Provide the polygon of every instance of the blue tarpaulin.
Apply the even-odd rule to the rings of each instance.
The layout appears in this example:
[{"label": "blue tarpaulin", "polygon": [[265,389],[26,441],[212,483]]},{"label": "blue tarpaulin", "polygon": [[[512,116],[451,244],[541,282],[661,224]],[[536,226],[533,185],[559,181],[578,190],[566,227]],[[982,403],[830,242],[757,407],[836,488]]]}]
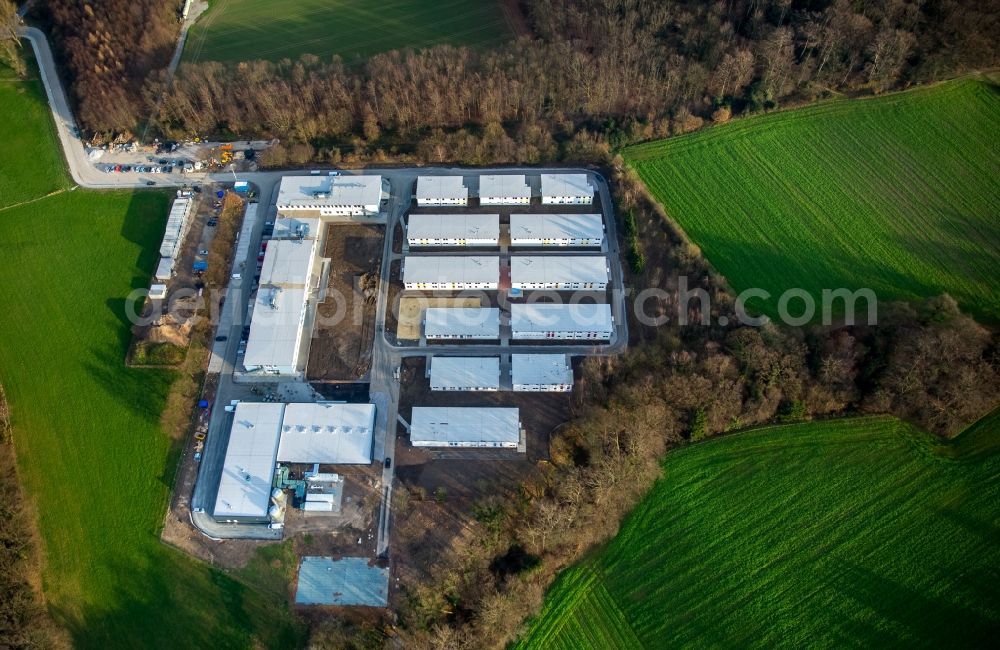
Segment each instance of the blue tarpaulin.
[{"label": "blue tarpaulin", "polygon": [[202,271],[207,270],[208,264],[204,261],[197,261],[192,266],[193,270],[198,271]]},{"label": "blue tarpaulin", "polygon": [[224,192],[223,190],[220,190],[216,192],[217,199],[218,198],[223,198],[225,193]]}]

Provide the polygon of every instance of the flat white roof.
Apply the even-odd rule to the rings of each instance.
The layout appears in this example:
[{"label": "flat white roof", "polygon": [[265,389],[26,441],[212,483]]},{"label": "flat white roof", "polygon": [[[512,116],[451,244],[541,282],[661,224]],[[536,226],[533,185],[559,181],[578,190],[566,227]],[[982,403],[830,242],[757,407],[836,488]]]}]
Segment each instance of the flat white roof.
[{"label": "flat white roof", "polygon": [[417,180],[417,188],[416,195],[418,200],[423,199],[467,199],[469,191],[464,185],[462,176],[419,176]]},{"label": "flat white roof", "polygon": [[277,206],[290,208],[299,207],[307,208],[316,205],[337,206],[378,205],[381,199],[382,179],[381,175],[345,175],[333,176],[312,175],[308,176],[285,176],[281,179],[277,201]]},{"label": "flat white roof", "polygon": [[549,283],[553,284],[574,283],[608,283],[607,261],[603,255],[513,255],[510,260],[511,264],[511,283]]},{"label": "flat white roof", "polygon": [[482,389],[499,387],[500,370],[498,357],[454,357],[434,356],[430,362],[430,384],[432,388],[449,389],[462,389],[477,388]]},{"label": "flat white roof", "polygon": [[512,240],[523,239],[598,239],[603,240],[604,235],[602,214],[510,214],[510,231]]},{"label": "flat white roof", "polygon": [[279,403],[260,403],[240,402],[236,406],[213,515],[218,518],[233,517],[263,517],[267,514],[280,434],[280,424],[284,405]]},{"label": "flat white roof", "polygon": [[499,338],[499,308],[465,307],[443,308],[430,307],[425,310],[425,336],[430,337],[444,335],[461,335],[492,339]]},{"label": "flat white roof", "polygon": [[479,190],[479,197],[531,197],[531,190],[526,181],[525,175],[482,175],[479,178],[480,183]]},{"label": "flat white roof", "polygon": [[408,216],[407,239],[484,239],[497,240],[499,236],[499,214],[453,214],[449,215],[433,214],[412,214]]},{"label": "flat white roof", "polygon": [[594,189],[590,184],[586,174],[559,173],[561,174],[540,174],[542,196],[567,197],[593,197]]},{"label": "flat white roof", "polygon": [[412,442],[439,443],[445,446],[450,442],[493,443],[519,443],[519,408],[471,407],[413,407],[412,411],[410,436]]},{"label": "flat white roof", "polygon": [[448,256],[411,256],[404,258],[403,283],[498,283],[500,271],[499,266],[499,256],[468,256],[464,255]]},{"label": "flat white roof", "polygon": [[574,380],[571,366],[566,355],[556,354],[511,354],[511,372],[513,384],[539,385],[562,384],[572,384]]},{"label": "flat white roof", "polygon": [[244,359],[244,366],[249,369],[264,366],[294,367],[297,363],[296,347],[301,336],[299,325],[306,298],[306,291],[302,288],[261,287],[257,294],[251,321],[251,328]]},{"label": "flat white roof", "polygon": [[289,403],[285,407],[281,428],[281,438],[277,456],[278,462],[336,464],[366,464],[371,463],[375,413],[375,405],[369,404],[314,403]]},{"label": "flat white roof", "polygon": [[292,287],[299,286],[308,286],[318,242],[314,239],[280,239],[269,241],[265,254],[261,273],[260,286],[271,285]]},{"label": "flat white roof", "polygon": [[298,238],[313,239],[318,238],[321,231],[321,221],[318,217],[304,218],[299,217],[279,216],[275,221],[272,239],[291,239]]},{"label": "flat white roof", "polygon": [[613,330],[610,304],[573,304],[535,303],[533,304],[514,304],[510,305],[512,332],[529,331],[584,332]]}]

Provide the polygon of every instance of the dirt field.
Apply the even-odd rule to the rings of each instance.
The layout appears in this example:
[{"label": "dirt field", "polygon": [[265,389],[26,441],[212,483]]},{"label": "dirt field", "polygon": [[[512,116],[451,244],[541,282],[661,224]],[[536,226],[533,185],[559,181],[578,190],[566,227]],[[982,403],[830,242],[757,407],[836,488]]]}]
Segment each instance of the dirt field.
[{"label": "dirt field", "polygon": [[480,299],[468,297],[464,298],[432,297],[421,295],[403,295],[399,300],[397,329],[396,334],[398,340],[419,340],[424,311],[430,307],[479,307],[481,303]]},{"label": "dirt field", "polygon": [[309,379],[332,380],[352,380],[362,378],[369,371],[374,334],[375,305],[383,246],[384,226],[376,225],[350,224],[328,226],[323,256],[330,259],[330,271],[325,298],[318,306],[317,320],[310,349],[307,371]]}]

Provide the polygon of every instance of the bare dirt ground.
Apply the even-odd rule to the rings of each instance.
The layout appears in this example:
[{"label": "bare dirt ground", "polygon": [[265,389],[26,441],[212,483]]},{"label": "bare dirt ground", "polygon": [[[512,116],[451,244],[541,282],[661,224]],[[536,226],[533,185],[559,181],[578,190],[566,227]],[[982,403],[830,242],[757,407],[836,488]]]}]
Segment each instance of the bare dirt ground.
[{"label": "bare dirt ground", "polygon": [[424,311],[430,307],[479,307],[481,302],[478,298],[464,297],[432,297],[416,292],[411,292],[399,298],[398,307],[398,321],[396,331],[397,340],[419,340]]},{"label": "bare dirt ground", "polygon": [[330,273],[325,300],[318,305],[317,321],[312,340],[307,368],[309,379],[342,380],[354,380],[365,376],[370,367],[374,332],[375,303],[383,246],[384,226],[360,224],[329,225],[323,257],[330,258]]}]

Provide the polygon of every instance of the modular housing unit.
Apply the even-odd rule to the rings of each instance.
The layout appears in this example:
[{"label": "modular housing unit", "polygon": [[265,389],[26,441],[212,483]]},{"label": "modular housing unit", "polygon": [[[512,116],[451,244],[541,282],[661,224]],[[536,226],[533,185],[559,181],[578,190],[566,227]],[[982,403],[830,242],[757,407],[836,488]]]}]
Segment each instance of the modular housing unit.
[{"label": "modular housing unit", "polygon": [[529,304],[511,304],[510,309],[512,339],[579,339],[610,340],[613,332],[613,320],[610,304],[576,304],[533,303]]},{"label": "modular housing unit", "polygon": [[568,392],[572,390],[574,381],[572,368],[566,355],[558,354],[511,354],[511,369],[512,387],[514,391],[525,392]]},{"label": "modular housing unit", "polygon": [[468,203],[469,189],[463,185],[463,176],[419,176],[416,185],[416,198],[418,206],[466,206]]},{"label": "modular housing unit", "polygon": [[491,448],[517,448],[520,440],[520,428],[519,409],[502,407],[415,407],[412,410],[410,433],[411,444],[416,447],[468,447]]},{"label": "modular housing unit", "polygon": [[431,214],[409,214],[407,226],[407,242],[410,247],[475,246],[495,247],[499,245],[500,221],[499,214],[455,214],[451,215]]},{"label": "modular housing unit", "polygon": [[160,256],[176,260],[190,227],[190,215],[193,205],[191,198],[180,197],[174,200],[170,210],[159,252]]},{"label": "modular housing unit", "polygon": [[262,403],[240,402],[236,406],[212,515],[219,522],[262,523],[269,521],[268,510],[280,436],[280,426],[284,405],[279,403]]},{"label": "modular housing unit", "polygon": [[479,177],[480,184],[479,189],[480,205],[530,205],[531,191],[524,175],[483,175]]},{"label": "modular housing unit", "polygon": [[511,270],[511,288],[526,290],[538,289],[547,290],[606,290],[609,276],[606,258],[602,255],[515,255],[510,258]]},{"label": "modular housing unit", "polygon": [[424,313],[424,335],[427,340],[461,339],[484,340],[492,340],[499,339],[500,325],[499,308],[469,307],[432,307],[426,309]]},{"label": "modular housing unit", "polygon": [[290,214],[316,213],[320,216],[355,215],[370,215],[378,213],[383,194],[384,185],[382,175],[341,175],[333,176],[311,175],[309,176],[284,176],[281,180],[276,204],[279,213]]},{"label": "modular housing unit", "polygon": [[564,204],[583,205],[593,203],[594,189],[590,183],[586,174],[558,173],[556,174],[541,174],[540,180],[541,188],[541,198],[542,204]]},{"label": "modular housing unit", "polygon": [[499,357],[456,357],[434,356],[430,361],[430,388],[434,391],[498,391],[500,387],[500,376]]},{"label": "modular housing unit", "polygon": [[161,257],[159,261],[155,275],[155,279],[165,282],[170,280],[173,276],[174,260],[170,257]]},{"label": "modular housing unit", "polygon": [[511,214],[510,219],[510,228],[511,246],[516,247],[521,246],[544,247],[553,246],[560,247],[600,247],[604,241],[604,228],[602,214]]},{"label": "modular housing unit", "polygon": [[281,426],[281,438],[277,456],[278,462],[296,463],[345,464],[369,464],[372,459],[372,449],[375,421],[375,406],[369,403],[359,404],[317,402],[313,403],[286,403]]},{"label": "modular housing unit", "polygon": [[499,256],[443,255],[430,255],[414,256],[406,256],[403,263],[403,279],[404,287],[409,290],[468,290],[473,289],[494,290],[498,288],[500,272]]}]

